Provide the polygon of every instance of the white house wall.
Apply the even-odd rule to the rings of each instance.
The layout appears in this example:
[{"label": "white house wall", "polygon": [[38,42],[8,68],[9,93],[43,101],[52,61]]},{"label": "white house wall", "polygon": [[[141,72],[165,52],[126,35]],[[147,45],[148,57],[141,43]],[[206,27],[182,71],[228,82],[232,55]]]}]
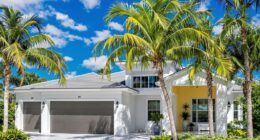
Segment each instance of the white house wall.
[{"label": "white house wall", "polygon": [[135,132],[135,123],[132,122],[135,122],[136,117],[135,116],[135,96],[131,95],[130,95],[126,93],[122,95],[122,104],[125,109],[124,110],[125,113],[124,114],[123,119],[128,129],[128,133]]},{"label": "white house wall", "polygon": [[[135,98],[135,117],[137,118],[135,123],[136,129],[139,132],[151,132],[151,122],[148,121],[148,116],[147,112],[148,106],[148,100],[161,100],[161,96],[159,95],[136,95]],[[161,105],[161,109],[162,111],[162,107]]]}]

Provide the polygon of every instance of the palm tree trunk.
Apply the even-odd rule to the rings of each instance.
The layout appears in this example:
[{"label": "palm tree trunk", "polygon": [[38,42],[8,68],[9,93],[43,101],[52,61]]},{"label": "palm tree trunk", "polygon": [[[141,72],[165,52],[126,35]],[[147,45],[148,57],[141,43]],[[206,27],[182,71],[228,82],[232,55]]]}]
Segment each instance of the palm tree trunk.
[{"label": "palm tree trunk", "polygon": [[207,76],[206,80],[207,79],[208,95],[208,116],[209,130],[209,134],[210,136],[214,136],[214,129],[213,114],[213,97],[212,99],[213,93],[213,88],[212,90],[213,86],[212,81],[213,81],[212,74],[210,69],[207,69]]},{"label": "palm tree trunk", "polygon": [[[247,137],[251,139],[253,139],[253,130],[252,113],[252,96],[251,75],[250,64],[249,51],[247,43],[247,31],[245,26],[242,26],[241,30],[242,34],[242,39],[244,54],[244,60],[245,70],[244,72],[245,76],[245,80],[243,86],[243,91],[246,98],[247,112]],[[242,17],[243,19],[243,16]]]},{"label": "palm tree trunk", "polygon": [[160,84],[164,98],[164,101],[165,99],[167,109],[170,122],[171,132],[173,140],[177,140],[177,135],[175,125],[173,113],[172,102],[169,95],[165,85],[165,82],[163,76],[163,68],[161,64],[158,64],[157,67],[157,72],[159,79]]},{"label": "palm tree trunk", "polygon": [[3,132],[6,132],[8,129],[8,109],[9,101],[10,85],[10,78],[11,74],[10,65],[8,64],[7,63],[4,67],[4,117]]}]

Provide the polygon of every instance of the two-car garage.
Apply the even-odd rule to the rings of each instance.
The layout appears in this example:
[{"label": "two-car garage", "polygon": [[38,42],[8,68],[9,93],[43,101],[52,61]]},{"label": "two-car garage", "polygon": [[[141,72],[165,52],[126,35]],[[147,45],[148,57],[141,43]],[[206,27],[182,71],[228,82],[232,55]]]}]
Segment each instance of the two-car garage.
[{"label": "two-car garage", "polygon": [[[50,101],[50,133],[67,133],[88,134],[113,134],[114,128],[114,101]],[[24,102],[23,108],[24,120],[24,131],[40,131],[41,121],[40,123],[41,102]]]}]

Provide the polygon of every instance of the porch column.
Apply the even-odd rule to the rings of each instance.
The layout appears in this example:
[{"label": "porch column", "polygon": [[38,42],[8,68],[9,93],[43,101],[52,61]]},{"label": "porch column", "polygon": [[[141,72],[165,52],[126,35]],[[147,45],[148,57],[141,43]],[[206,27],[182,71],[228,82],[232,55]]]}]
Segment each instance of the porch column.
[{"label": "porch column", "polygon": [[41,105],[41,111],[42,109],[41,116],[41,133],[44,134],[50,134],[50,101],[43,101]]},{"label": "porch column", "polygon": [[19,101],[16,101],[16,105],[15,118],[15,127],[20,130],[23,130],[23,102]]},{"label": "porch column", "polygon": [[227,86],[221,85],[217,85],[217,89],[216,102],[216,123],[215,121],[216,129],[216,133],[222,135],[227,135],[227,123],[228,107],[228,91],[229,93]]}]

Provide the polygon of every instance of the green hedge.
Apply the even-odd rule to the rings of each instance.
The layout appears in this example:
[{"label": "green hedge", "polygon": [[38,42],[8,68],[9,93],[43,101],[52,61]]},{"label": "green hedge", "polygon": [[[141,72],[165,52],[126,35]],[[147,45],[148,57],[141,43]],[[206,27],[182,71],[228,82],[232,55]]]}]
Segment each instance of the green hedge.
[{"label": "green hedge", "polygon": [[[14,129],[15,127],[15,103],[13,102],[11,103],[9,103],[9,109],[8,114],[9,112],[8,119],[8,126],[9,124],[8,128],[10,129]],[[0,109],[1,107],[0,112],[0,131],[2,130],[3,124],[3,114],[4,114],[3,110],[4,106],[2,101],[0,101]]]},{"label": "green hedge", "polygon": [[[211,137],[207,135],[199,136],[201,135],[193,135],[189,133],[181,133],[183,134],[178,134],[178,140],[248,140],[245,138],[241,137],[234,135],[236,136],[223,137],[225,136],[217,136]],[[157,136],[151,137],[151,140],[171,140],[171,136],[164,135],[162,136]],[[260,137],[256,138],[254,139],[256,140],[260,140]]]},{"label": "green hedge", "polygon": [[0,140],[29,140],[30,136],[29,135],[24,133],[23,131],[14,129],[9,129],[6,133],[0,132]]}]

